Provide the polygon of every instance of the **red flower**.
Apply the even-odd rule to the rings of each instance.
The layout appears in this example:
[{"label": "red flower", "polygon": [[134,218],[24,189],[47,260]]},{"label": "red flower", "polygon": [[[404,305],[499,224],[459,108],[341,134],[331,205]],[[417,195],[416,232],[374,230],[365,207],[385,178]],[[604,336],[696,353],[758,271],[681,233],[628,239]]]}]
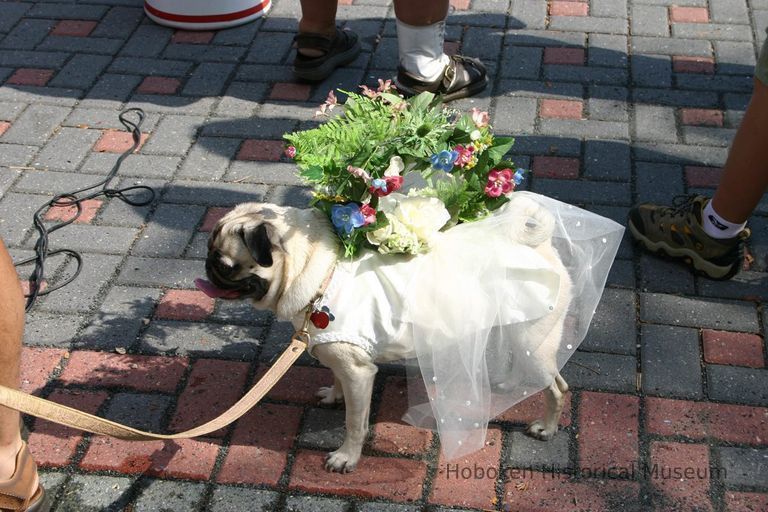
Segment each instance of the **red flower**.
[{"label": "red flower", "polygon": [[386,176],[379,179],[373,179],[369,188],[371,194],[377,197],[382,197],[387,195],[400,189],[403,183],[403,177],[399,176]]},{"label": "red flower", "polygon": [[364,218],[364,226],[371,224],[376,222],[376,213],[375,209],[368,204],[364,204],[360,207],[360,211]]},{"label": "red flower", "polygon": [[485,193],[490,197],[498,197],[513,191],[515,187],[515,184],[512,178],[512,173],[511,169],[505,169],[501,170],[491,170],[488,175],[488,180],[485,189]]}]

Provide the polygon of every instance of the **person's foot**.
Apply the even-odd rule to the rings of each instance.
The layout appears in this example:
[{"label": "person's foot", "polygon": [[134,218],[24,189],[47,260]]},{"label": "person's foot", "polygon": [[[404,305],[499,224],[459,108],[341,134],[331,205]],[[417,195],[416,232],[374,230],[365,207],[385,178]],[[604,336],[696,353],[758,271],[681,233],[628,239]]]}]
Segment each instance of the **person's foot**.
[{"label": "person's foot", "polygon": [[484,90],[488,82],[486,67],[477,59],[454,54],[443,72],[438,78],[432,81],[425,81],[400,67],[394,84],[398,90],[408,96],[414,95],[427,91],[442,96],[444,102],[450,101],[474,95]]},{"label": "person's foot", "polygon": [[714,279],[728,279],[734,276],[741,268],[744,252],[744,241],[750,236],[750,231],[746,228],[733,238],[717,239],[710,237],[704,230],[701,223],[702,212],[709,199],[702,196],[677,196],[674,206],[670,207],[648,204],[641,204],[632,208],[629,213],[628,222],[631,235],[647,249],[652,252],[682,259],[699,271]]},{"label": "person's foot", "polygon": [[328,77],[335,69],[352,61],[359,55],[361,48],[357,34],[348,30],[341,30],[337,28],[333,36],[311,33],[299,33],[294,38],[294,46],[297,50],[293,65],[293,71],[296,77],[308,81],[320,81]]},{"label": "person's foot", "polygon": [[43,512],[45,505],[45,490],[39,482],[36,464],[30,454],[26,443],[24,441],[15,459],[15,470],[10,479],[0,481],[0,511],[14,511]]}]

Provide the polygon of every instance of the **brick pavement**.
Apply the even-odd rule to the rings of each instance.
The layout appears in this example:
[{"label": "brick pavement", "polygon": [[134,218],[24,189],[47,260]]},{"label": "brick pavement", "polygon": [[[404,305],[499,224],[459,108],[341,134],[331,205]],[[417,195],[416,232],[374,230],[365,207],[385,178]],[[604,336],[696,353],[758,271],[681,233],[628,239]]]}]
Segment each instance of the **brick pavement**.
[{"label": "brick pavement", "polygon": [[[81,219],[54,238],[53,245],[83,250],[86,267],[76,283],[41,300],[27,320],[22,389],[114,419],[157,430],[185,428],[207,419],[234,401],[285,345],[291,328],[242,304],[211,301],[192,289],[192,279],[202,272],[206,237],[216,219],[237,203],[250,199],[302,206],[308,197],[279,148],[282,133],[312,125],[314,111],[332,86],[349,89],[395,73],[397,48],[390,0],[340,1],[339,19],[361,34],[364,51],[356,61],[317,86],[295,83],[289,73],[298,1],[276,0],[268,17],[231,30],[193,33],[157,26],[144,17],[139,0],[94,0],[83,2],[0,2],[0,232],[17,260],[28,255],[32,244],[31,213],[52,194],[99,181],[130,142],[116,118],[121,109],[136,105],[147,112],[140,149],[125,161],[118,184],[154,186],[159,194],[150,206],[131,207],[111,197],[89,202]],[[348,476],[322,472],[322,454],[341,443],[343,410],[316,406],[312,390],[331,381],[330,374],[305,356],[261,406],[233,426],[199,440],[127,444],[28,419],[29,439],[56,512],[89,510],[431,512],[454,510],[717,510],[768,510],[768,379],[766,338],[768,281],[768,202],[763,201],[752,223],[751,264],[730,282],[711,282],[623,243],[588,338],[564,372],[572,389],[558,436],[547,444],[521,434],[541,400],[534,396],[491,424],[486,449],[449,465],[440,458],[437,436],[403,424],[405,374],[399,366],[385,366],[376,380],[370,438],[358,471]],[[531,189],[578,204],[623,222],[629,205],[641,200],[667,201],[680,192],[712,193],[748,99],[755,56],[768,21],[766,0],[453,0],[446,49],[482,57],[493,73],[489,91],[456,106],[489,109],[497,132],[517,137],[511,157],[532,170]],[[49,212],[47,220],[69,218],[66,207]],[[67,271],[60,259],[50,264],[51,277]]]}]

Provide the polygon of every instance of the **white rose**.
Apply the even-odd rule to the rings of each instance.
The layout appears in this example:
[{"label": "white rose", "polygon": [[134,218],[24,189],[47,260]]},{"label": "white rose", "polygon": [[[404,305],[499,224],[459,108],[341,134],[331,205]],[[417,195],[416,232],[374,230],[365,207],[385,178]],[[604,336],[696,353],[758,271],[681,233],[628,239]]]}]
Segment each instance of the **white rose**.
[{"label": "white rose", "polygon": [[451,216],[440,199],[432,197],[423,197],[415,196],[403,197],[398,202],[393,215],[401,222],[421,240],[427,242],[431,239],[434,234],[447,223]]},{"label": "white rose", "polygon": [[370,244],[378,246],[387,240],[391,236],[393,232],[393,227],[391,221],[385,226],[380,228],[366,233],[366,237]]}]

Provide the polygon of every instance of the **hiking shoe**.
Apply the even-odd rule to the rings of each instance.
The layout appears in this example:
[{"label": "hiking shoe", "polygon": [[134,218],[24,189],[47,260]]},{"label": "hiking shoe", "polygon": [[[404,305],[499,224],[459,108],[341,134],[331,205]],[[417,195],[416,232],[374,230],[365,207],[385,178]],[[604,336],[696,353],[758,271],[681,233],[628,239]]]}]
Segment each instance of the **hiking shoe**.
[{"label": "hiking shoe", "polygon": [[477,59],[454,54],[441,75],[433,81],[424,81],[399,66],[395,82],[396,88],[407,96],[411,96],[427,91],[441,96],[445,102],[471,96],[484,90],[488,82],[486,67]]},{"label": "hiking shoe", "polygon": [[[308,33],[300,33],[295,36],[293,44],[297,51],[293,65],[293,72],[298,78],[308,81],[320,81],[328,77],[335,69],[352,61],[360,54],[361,48],[357,34],[348,30],[341,30],[337,28],[334,36],[330,37],[322,34]],[[299,52],[303,49],[323,52],[318,56],[308,56]]]},{"label": "hiking shoe", "polygon": [[733,238],[725,239],[715,239],[706,234],[701,223],[702,212],[709,199],[703,196],[679,196],[674,199],[674,206],[668,207],[651,204],[640,204],[630,210],[628,220],[630,231],[633,237],[651,252],[682,259],[699,271],[714,279],[722,280],[732,278],[741,268],[744,254],[744,241],[750,236],[750,231],[746,228]]}]

